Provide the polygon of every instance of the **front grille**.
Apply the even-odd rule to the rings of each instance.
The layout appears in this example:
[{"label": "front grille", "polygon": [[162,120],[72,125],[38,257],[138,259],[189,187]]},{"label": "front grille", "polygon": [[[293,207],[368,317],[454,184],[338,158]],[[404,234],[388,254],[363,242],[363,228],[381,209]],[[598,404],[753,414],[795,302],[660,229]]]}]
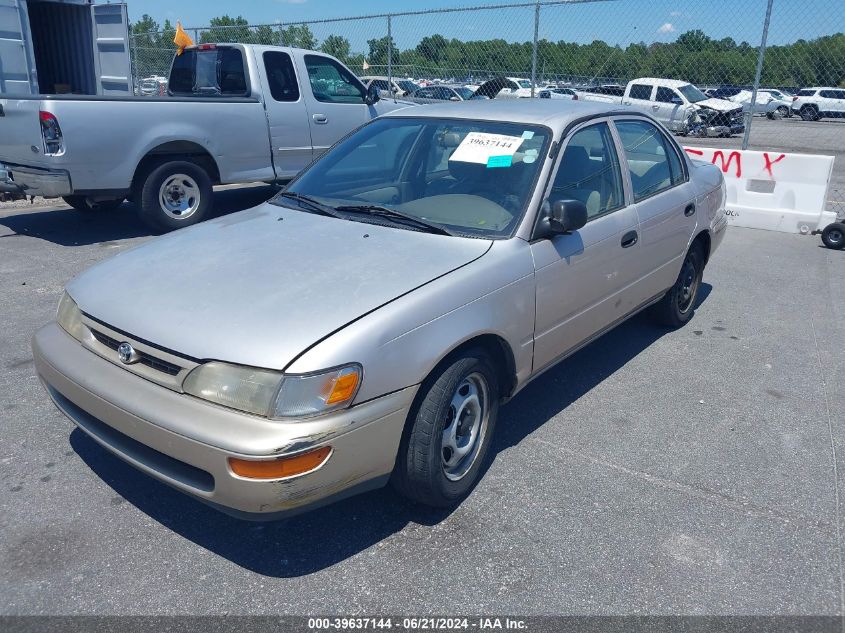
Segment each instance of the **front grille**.
[{"label": "front grille", "polygon": [[[174,376],[178,375],[182,368],[179,366],[168,362],[141,351],[136,351],[139,357],[138,362],[152,369],[166,374],[170,376]],[[116,351],[122,342],[94,329],[91,329],[94,338],[100,343]]]}]

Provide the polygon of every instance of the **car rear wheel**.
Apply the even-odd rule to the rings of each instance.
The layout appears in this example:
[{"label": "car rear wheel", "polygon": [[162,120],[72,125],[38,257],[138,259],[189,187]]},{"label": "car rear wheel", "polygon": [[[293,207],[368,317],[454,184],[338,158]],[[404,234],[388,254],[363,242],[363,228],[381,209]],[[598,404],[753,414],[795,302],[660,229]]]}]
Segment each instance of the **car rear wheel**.
[{"label": "car rear wheel", "polygon": [[776,110],[778,114],[782,117],[786,118],[790,116],[790,111],[788,107],[786,106],[779,106]]},{"label": "car rear wheel", "polygon": [[156,232],[167,232],[197,223],[205,219],[211,211],[213,203],[212,198],[213,192],[211,179],[203,168],[193,163],[185,161],[170,161],[159,165],[151,170],[144,181],[136,198],[140,218]]},{"label": "car rear wheel", "polygon": [[822,231],[822,240],[825,246],[831,249],[840,250],[845,246],[845,223],[836,222],[829,225]]},{"label": "car rear wheel", "polygon": [[460,502],[472,489],[478,478],[486,458],[495,426],[499,401],[499,388],[493,364],[488,354],[480,348],[464,353],[423,383],[419,397],[409,416],[391,482],[400,493],[414,501],[436,507],[448,507]]},{"label": "car rear wheel", "polygon": [[70,206],[76,210],[84,212],[89,212],[112,211],[118,209],[125,199],[94,200],[86,196],[78,195],[72,195],[61,198]]},{"label": "car rear wheel", "polygon": [[652,307],[652,316],[661,324],[675,328],[681,327],[690,320],[694,312],[703,275],[704,263],[704,258],[702,250],[699,244],[693,244],[687,254],[678,277],[674,285],[660,301]]}]

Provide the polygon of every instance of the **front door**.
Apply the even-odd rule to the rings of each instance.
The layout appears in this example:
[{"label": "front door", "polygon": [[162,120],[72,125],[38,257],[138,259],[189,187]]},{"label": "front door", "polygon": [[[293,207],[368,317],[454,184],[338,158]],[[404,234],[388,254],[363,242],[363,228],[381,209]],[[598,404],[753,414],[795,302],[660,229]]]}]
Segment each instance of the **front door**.
[{"label": "front door", "polygon": [[361,82],[346,68],[334,59],[316,54],[306,54],[302,57],[305,67],[299,69],[300,76],[309,80],[302,85],[311,129],[311,136],[315,158],[352,130],[368,121],[371,117],[370,107],[365,102],[366,90]]},{"label": "front door", "polygon": [[579,200],[587,206],[588,222],[583,228],[570,234],[534,241],[531,246],[536,270],[536,309],[534,371],[542,369],[625,316],[638,306],[638,295],[635,282],[641,275],[637,211],[626,203],[621,168],[613,135],[607,121],[579,127],[569,138],[547,197],[551,203],[557,200]]},{"label": "front door", "polygon": [[256,61],[263,70],[262,77],[263,91],[272,147],[273,162],[277,178],[288,179],[294,176],[312,161],[312,143],[310,126],[304,123],[309,117],[300,85],[307,84],[307,80],[299,81],[291,57],[287,52],[277,51],[266,51]]}]

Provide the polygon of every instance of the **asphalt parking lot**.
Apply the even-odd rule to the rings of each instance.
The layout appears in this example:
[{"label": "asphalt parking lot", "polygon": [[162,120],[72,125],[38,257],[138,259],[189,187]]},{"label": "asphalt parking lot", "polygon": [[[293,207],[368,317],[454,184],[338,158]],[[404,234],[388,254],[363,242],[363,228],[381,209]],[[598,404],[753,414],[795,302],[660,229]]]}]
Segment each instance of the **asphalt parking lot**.
[{"label": "asphalt parking lot", "polygon": [[[64,283],[91,264],[151,238],[127,205],[112,216],[85,215],[63,208],[0,208],[0,601],[2,614],[432,614],[790,614],[843,615],[842,521],[839,510],[845,451],[845,253],[822,249],[819,238],[732,228],[705,272],[704,292],[693,321],[680,331],[665,331],[641,316],[616,329],[533,383],[502,410],[490,468],[470,498],[451,513],[420,510],[384,489],[282,523],[252,524],[228,518],[135,471],[91,442],[52,406],[34,372],[29,340],[34,331],[53,317]],[[251,206],[269,195],[266,187],[217,194],[223,212]]]}]

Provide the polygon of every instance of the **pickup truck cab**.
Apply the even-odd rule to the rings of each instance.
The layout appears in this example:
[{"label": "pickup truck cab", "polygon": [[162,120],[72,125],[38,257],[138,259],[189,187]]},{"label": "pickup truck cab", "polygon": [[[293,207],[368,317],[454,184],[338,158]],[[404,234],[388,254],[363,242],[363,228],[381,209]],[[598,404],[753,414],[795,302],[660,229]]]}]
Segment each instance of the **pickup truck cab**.
[{"label": "pickup truck cab", "polygon": [[695,86],[683,81],[658,78],[638,78],[628,83],[621,97],[611,94],[599,94],[586,90],[578,93],[579,99],[589,101],[598,101],[606,103],[619,103],[643,110],[650,114],[672,131],[681,135],[720,136],[730,136],[744,131],[743,109],[741,105],[726,100],[710,98]]},{"label": "pickup truck cab", "polygon": [[17,96],[0,95],[0,191],[61,198],[79,210],[107,210],[117,208],[127,197],[136,204],[141,219],[157,231],[169,231],[201,221],[211,212],[213,184],[287,181],[339,139],[374,117],[410,104],[380,100],[376,91],[369,91],[349,69],[330,55],[294,48],[237,44],[205,44],[188,48],[173,60],[165,97],[145,97],[56,95]]}]

